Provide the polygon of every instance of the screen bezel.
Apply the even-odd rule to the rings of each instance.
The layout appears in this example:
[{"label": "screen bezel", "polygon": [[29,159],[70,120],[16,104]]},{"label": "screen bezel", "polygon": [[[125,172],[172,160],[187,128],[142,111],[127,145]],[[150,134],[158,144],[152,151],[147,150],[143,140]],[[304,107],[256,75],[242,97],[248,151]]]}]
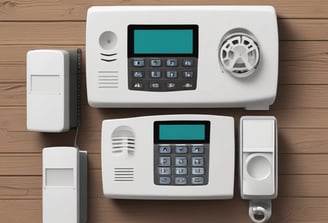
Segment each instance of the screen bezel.
[{"label": "screen bezel", "polygon": [[[209,138],[210,132],[210,121],[192,121],[184,120],[182,121],[155,121],[154,124],[154,144],[170,144],[168,143],[176,144],[183,143],[187,144],[194,143],[202,143],[200,144],[209,143],[210,141],[210,136]],[[170,125],[191,125],[200,124],[205,126],[205,139],[203,140],[160,140],[159,137],[159,127],[161,124]]]},{"label": "screen bezel", "polygon": [[[156,24],[148,25],[132,25],[132,24],[128,26],[128,48],[127,46],[128,53],[128,57],[150,57],[154,56],[163,57],[197,57],[198,59],[198,25],[154,25]],[[134,30],[153,30],[193,30],[193,52],[190,54],[163,54],[159,53],[143,54],[135,54],[134,51]]]}]

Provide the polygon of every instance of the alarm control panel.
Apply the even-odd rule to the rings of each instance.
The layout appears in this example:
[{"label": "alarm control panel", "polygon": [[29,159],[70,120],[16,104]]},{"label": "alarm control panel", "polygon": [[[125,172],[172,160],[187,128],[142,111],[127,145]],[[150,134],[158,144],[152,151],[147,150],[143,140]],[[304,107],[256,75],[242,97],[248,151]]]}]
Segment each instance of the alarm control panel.
[{"label": "alarm control panel", "polygon": [[86,39],[86,59],[87,93],[89,104],[94,107],[243,107],[247,109],[262,110],[268,109],[275,99],[277,89],[278,67],[278,39],[277,18],[274,8],[270,6],[101,6],[88,9]]},{"label": "alarm control panel", "polygon": [[132,118],[104,120],[102,126],[102,142],[101,146],[102,166],[102,178],[104,195],[109,198],[128,199],[228,199],[233,196],[234,174],[234,122],[233,117],[209,115],[161,115],[157,116],[148,116]]}]

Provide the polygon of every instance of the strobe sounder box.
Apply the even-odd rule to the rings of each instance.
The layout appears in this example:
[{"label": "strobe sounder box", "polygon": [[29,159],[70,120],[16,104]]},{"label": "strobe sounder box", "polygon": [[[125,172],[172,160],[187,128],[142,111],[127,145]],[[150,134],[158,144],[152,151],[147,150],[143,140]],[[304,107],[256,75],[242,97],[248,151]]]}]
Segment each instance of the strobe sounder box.
[{"label": "strobe sounder box", "polygon": [[89,104],[94,107],[242,107],[255,110],[266,110],[274,101],[276,96],[278,73],[278,41],[277,18],[274,8],[270,6],[106,6],[89,8],[87,18],[86,53],[87,93]]}]

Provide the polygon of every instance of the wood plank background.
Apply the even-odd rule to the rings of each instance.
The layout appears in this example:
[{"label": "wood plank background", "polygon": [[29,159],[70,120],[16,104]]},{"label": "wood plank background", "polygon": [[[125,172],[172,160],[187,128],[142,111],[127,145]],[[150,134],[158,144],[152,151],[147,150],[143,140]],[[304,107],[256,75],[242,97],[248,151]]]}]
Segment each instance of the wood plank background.
[{"label": "wood plank background", "polygon": [[[0,218],[0,222],[13,223],[42,223],[41,196],[41,149],[46,146],[73,145],[75,131],[63,134],[40,134],[26,131],[25,58],[27,50],[42,48],[67,49],[79,47],[85,50],[85,20],[88,7],[92,5],[170,5],[213,4],[217,5],[240,4],[246,5],[265,4],[275,5],[279,19],[280,51],[280,66],[278,96],[270,111],[262,112],[233,109],[191,109],[187,112],[235,116],[237,124],[241,115],[276,115],[279,126],[279,198],[273,202],[273,214],[271,222],[288,223],[310,222],[323,223],[328,222],[328,75],[328,0],[241,0],[237,1],[221,0],[188,1],[184,0],[98,0],[94,1],[84,0],[57,1],[49,0],[32,1],[26,0],[0,0]],[[143,115],[185,113],[185,109],[95,109],[87,106],[85,87],[85,73],[82,74],[82,124],[78,141],[81,148],[88,150],[89,154],[88,209],[88,222],[92,223],[111,222],[115,223],[186,222],[249,222],[247,214],[248,203],[240,199],[238,188],[238,182],[236,177],[236,191],[233,201],[115,201],[103,198],[101,184],[100,147],[100,126],[103,119]]]}]

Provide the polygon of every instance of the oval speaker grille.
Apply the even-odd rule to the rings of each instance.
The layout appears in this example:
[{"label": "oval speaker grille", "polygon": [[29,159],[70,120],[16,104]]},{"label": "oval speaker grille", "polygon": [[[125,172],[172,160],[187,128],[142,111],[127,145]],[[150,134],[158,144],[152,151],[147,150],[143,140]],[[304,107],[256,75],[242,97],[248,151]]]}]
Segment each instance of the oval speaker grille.
[{"label": "oval speaker grille", "polygon": [[135,138],[130,136],[119,136],[115,137],[112,137],[112,150],[115,154],[115,152],[120,153],[118,152],[123,152],[124,150],[130,152],[134,152],[135,150]]},{"label": "oval speaker grille", "polygon": [[246,77],[252,74],[256,69],[259,63],[260,57],[260,53],[259,48],[256,42],[250,35],[243,33],[236,33],[230,35],[225,38],[220,48],[219,56],[221,65],[223,66],[226,71],[233,75],[237,77]]}]

